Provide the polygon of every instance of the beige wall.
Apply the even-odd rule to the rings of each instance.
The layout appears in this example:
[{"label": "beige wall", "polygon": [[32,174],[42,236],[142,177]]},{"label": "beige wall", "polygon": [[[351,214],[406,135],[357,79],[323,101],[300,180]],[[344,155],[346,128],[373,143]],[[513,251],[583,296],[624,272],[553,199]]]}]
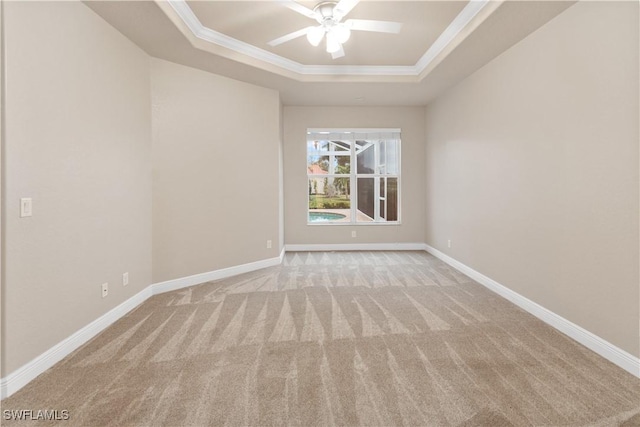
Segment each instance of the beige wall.
[{"label": "beige wall", "polygon": [[[424,238],[424,188],[424,108],[420,107],[302,107],[288,106],[284,108],[285,222],[285,244],[345,244],[368,243],[421,243]],[[308,128],[402,128],[401,163],[401,225],[359,225],[355,226],[323,225],[307,225],[308,185],[306,175],[306,132]],[[351,230],[356,230],[357,238],[351,237]]]},{"label": "beige wall", "polygon": [[[161,60],[152,59],[153,137],[153,279],[155,283],[279,256],[279,192],[280,102],[277,92]],[[266,240],[272,240],[272,249],[266,249]]]},{"label": "beige wall", "polygon": [[639,356],[639,288],[638,218],[639,208],[638,3],[583,2],[575,5],[430,104],[427,109],[426,189],[427,193],[426,239],[427,243],[632,354]]},{"label": "beige wall", "polygon": [[[5,256],[3,294],[2,375],[12,372],[149,285],[151,280],[151,136],[149,64],[147,55],[79,2],[4,2],[6,47],[6,128],[3,197]],[[19,219],[20,197],[33,197],[33,217]],[[100,287],[105,281],[110,284],[109,295],[103,300]],[[130,284],[123,288],[121,275],[129,271]]]}]

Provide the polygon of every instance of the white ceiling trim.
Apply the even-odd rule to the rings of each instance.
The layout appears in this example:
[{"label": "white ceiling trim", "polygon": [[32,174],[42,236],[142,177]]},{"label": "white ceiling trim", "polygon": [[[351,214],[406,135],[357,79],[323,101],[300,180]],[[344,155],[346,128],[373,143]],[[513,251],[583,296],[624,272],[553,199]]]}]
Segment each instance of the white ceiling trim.
[{"label": "white ceiling trim", "polygon": [[425,70],[448,45],[453,42],[456,36],[464,29],[468,26],[471,21],[486,5],[491,0],[470,0],[469,2],[437,39],[417,62],[415,66],[419,73]]},{"label": "white ceiling trim", "polygon": [[302,75],[341,75],[364,76],[418,76],[437,58],[440,53],[454,41],[456,37],[491,0],[471,0],[418,61],[414,66],[389,66],[305,65],[257,47],[206,27],[202,24],[185,0],[169,0],[168,2],[178,16],[190,30],[195,37],[250,57]]}]

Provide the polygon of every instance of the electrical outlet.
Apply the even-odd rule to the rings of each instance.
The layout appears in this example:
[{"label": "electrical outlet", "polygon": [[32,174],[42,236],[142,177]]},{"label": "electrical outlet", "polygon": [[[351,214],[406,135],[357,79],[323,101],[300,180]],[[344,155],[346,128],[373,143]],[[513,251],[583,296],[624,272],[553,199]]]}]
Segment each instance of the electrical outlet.
[{"label": "electrical outlet", "polygon": [[129,274],[128,272],[124,272],[122,278],[122,282],[123,286],[127,286],[129,283]]},{"label": "electrical outlet", "polygon": [[272,247],[272,240],[267,240],[266,243],[266,247],[267,249],[271,249]]},{"label": "electrical outlet", "polygon": [[354,229],[351,233],[351,237],[354,238],[358,237],[357,236],[357,233]]},{"label": "electrical outlet", "polygon": [[105,298],[108,294],[108,283],[104,283],[101,288],[102,290],[102,298]]},{"label": "electrical outlet", "polygon": [[20,201],[20,217],[31,217],[32,215],[32,199],[30,198],[21,198]]}]

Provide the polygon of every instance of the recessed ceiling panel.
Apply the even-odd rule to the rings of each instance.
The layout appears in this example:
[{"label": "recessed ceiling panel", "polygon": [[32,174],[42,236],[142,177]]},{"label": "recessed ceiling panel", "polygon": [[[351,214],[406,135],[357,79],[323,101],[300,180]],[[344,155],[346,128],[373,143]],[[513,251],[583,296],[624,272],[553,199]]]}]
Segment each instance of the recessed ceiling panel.
[{"label": "recessed ceiling panel", "polygon": [[[309,26],[317,25],[316,21],[300,14],[275,1],[189,1],[188,4],[203,25],[211,29],[304,65],[330,65],[387,66],[392,65],[413,66],[423,55],[466,5],[467,1],[360,1],[345,19],[363,19],[401,22],[403,26],[400,34],[394,34],[353,31],[351,37],[344,46],[346,56],[334,60],[325,50],[323,43],[317,47],[312,47],[304,36],[275,47],[268,46],[268,42],[281,36]],[[301,1],[297,2],[311,9],[319,2]]]}]

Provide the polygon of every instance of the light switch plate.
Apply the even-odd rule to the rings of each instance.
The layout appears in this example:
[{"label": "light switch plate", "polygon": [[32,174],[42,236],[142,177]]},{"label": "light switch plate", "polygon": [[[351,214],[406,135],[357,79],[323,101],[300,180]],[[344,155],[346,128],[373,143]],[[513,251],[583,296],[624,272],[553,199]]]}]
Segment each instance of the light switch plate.
[{"label": "light switch plate", "polygon": [[20,201],[20,216],[21,218],[26,217],[31,217],[33,212],[32,209],[32,199],[30,198],[21,198]]}]

